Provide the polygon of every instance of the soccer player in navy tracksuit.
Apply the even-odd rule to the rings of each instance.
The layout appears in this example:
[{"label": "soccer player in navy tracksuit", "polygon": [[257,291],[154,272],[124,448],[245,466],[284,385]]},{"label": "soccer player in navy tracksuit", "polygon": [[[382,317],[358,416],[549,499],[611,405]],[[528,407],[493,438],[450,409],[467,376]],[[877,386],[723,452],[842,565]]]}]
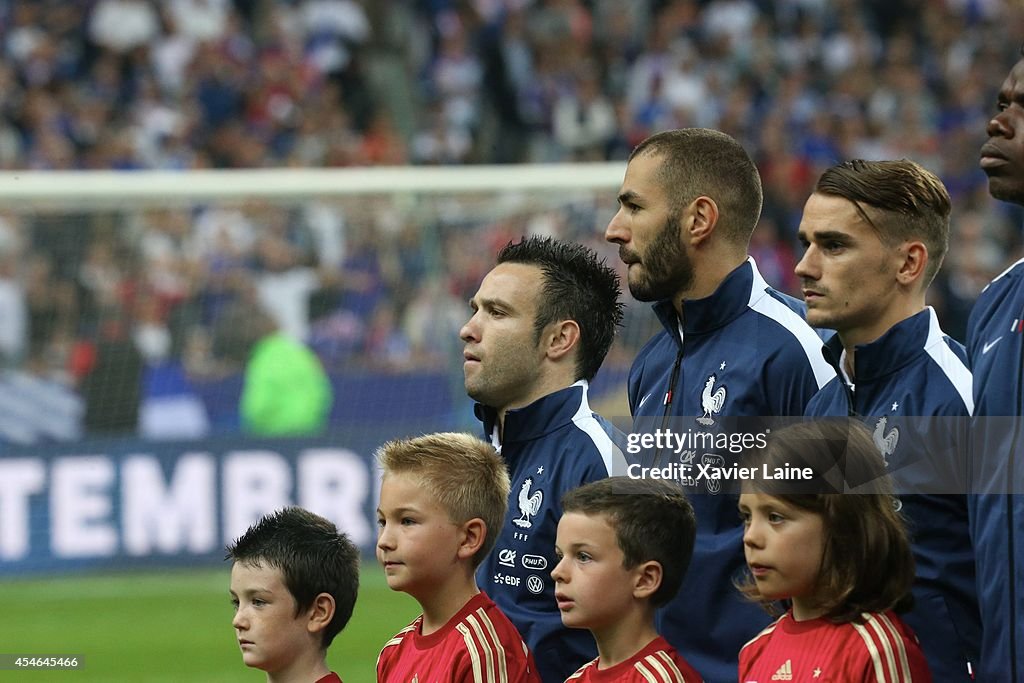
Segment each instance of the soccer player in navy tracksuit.
[{"label": "soccer player in navy tracksuit", "polygon": [[585,483],[610,476],[616,467],[621,474],[624,463],[616,440],[623,435],[589,409],[588,382],[598,370],[610,346],[621,317],[619,277],[584,246],[549,239],[531,238],[504,247],[470,303],[475,312],[459,333],[465,344],[465,388],[477,402],[477,415],[483,422],[485,432],[508,466],[511,482],[509,509],[493,549],[477,570],[477,581],[515,625],[532,651],[542,680],[561,682],[597,655],[594,642],[588,631],[563,627],[550,574],[556,563],[555,541],[563,494]]},{"label": "soccer player in navy tracksuit", "polygon": [[[820,338],[802,319],[800,303],[768,287],[747,253],[748,240],[760,216],[762,193],[758,171],[744,149],[727,134],[704,129],[685,129],[660,133],[645,140],[632,152],[618,198],[620,207],[606,229],[606,239],[619,245],[620,258],[628,265],[628,286],[636,300],[657,302],[653,308],[664,327],[640,352],[631,367],[628,391],[635,432],[665,427],[709,435],[722,428],[725,417],[802,415],[809,399],[836,374],[822,357]],[[736,594],[732,581],[745,567],[736,496],[718,492],[710,480],[689,491],[707,494],[691,496],[698,522],[694,557],[679,593],[662,611],[659,631],[710,683],[736,681],[739,649],[769,623],[768,615]],[[717,466],[719,455],[701,452],[671,454],[674,464]],[[667,464],[669,453],[658,453],[659,465]]]},{"label": "soccer player in navy tracksuit", "polygon": [[872,161],[852,160],[826,170],[806,204],[798,235],[806,250],[796,269],[804,291],[808,323],[838,332],[826,346],[826,356],[840,374],[810,401],[808,416],[863,416],[900,494],[921,492],[899,497],[902,512],[909,522],[916,567],[913,609],[903,619],[916,633],[936,681],[969,681],[978,656],[981,626],[978,611],[973,553],[967,519],[967,469],[965,431],[972,410],[971,379],[963,347],[942,333],[934,310],[925,306],[926,290],[940,266],[947,247],[951,206],[947,191],[936,176],[910,160]]},{"label": "soccer player in navy tracksuit", "polygon": [[[1020,418],[1024,413],[1024,259],[1011,265],[985,288],[976,302],[969,321],[967,349],[974,380],[974,489],[985,494],[972,498],[970,525],[976,548],[980,607],[984,626],[978,679],[983,681],[1024,680],[1024,494],[1024,427]],[[988,141],[981,147],[980,164],[988,176],[991,196],[1024,206],[1024,58],[1011,69],[1000,90],[994,115],[987,124]]]}]

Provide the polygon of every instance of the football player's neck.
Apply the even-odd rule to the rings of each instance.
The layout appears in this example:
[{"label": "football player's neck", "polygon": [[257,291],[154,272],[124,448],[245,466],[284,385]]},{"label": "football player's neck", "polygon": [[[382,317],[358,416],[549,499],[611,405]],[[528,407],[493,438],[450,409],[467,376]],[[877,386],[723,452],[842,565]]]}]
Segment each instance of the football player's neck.
[{"label": "football player's neck", "polygon": [[704,299],[713,295],[729,275],[746,261],[747,253],[731,248],[717,250],[704,255],[698,254],[700,265],[694,265],[693,278],[688,287],[676,293],[672,300],[677,313],[682,320],[685,301]]},{"label": "football player's neck", "polygon": [[839,338],[846,353],[846,370],[851,378],[855,377],[855,356],[856,346],[868,344],[876,341],[884,335],[893,327],[903,321],[912,317],[925,309],[923,296],[918,300],[908,300],[900,301],[898,305],[891,306],[879,317],[862,326],[851,327],[838,330]]},{"label": "football player's neck", "polygon": [[475,580],[473,568],[468,560],[457,560],[456,565],[444,581],[433,587],[428,595],[416,596],[423,610],[422,635],[428,635],[440,629],[465,606],[467,602],[480,592]]},{"label": "football player's neck", "polygon": [[571,386],[577,381],[574,377],[575,367],[575,356],[570,362],[561,362],[557,364],[549,364],[549,369],[540,374],[532,385],[524,389],[517,398],[504,407],[497,410],[499,431],[499,436],[503,438],[505,417],[508,411],[523,408],[546,396]]},{"label": "football player's neck", "polygon": [[845,353],[843,359],[843,370],[848,378],[852,381],[856,380],[854,357],[855,353],[852,346],[848,348],[844,347]]}]

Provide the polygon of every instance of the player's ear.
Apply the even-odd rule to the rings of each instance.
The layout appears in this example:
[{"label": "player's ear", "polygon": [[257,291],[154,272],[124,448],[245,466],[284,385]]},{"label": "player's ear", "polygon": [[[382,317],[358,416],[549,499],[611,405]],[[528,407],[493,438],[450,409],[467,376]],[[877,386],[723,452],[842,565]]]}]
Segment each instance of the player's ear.
[{"label": "player's ear", "polygon": [[577,347],[580,339],[580,326],[575,320],[564,320],[549,325],[543,339],[547,341],[547,356],[553,360],[558,360],[570,353]]},{"label": "player's ear", "polygon": [[460,559],[468,559],[474,556],[481,548],[486,538],[487,530],[486,524],[482,518],[473,518],[462,524],[459,529],[459,545],[457,553]]},{"label": "player's ear", "polygon": [[310,609],[309,617],[307,623],[307,630],[311,633],[316,633],[326,628],[333,618],[335,611],[335,600],[329,593],[323,592],[316,596]]},{"label": "player's ear", "polygon": [[901,248],[902,261],[896,275],[897,282],[903,285],[909,285],[917,281],[923,282],[924,273],[927,267],[929,256],[927,248],[921,241],[912,241],[904,244]]},{"label": "player's ear", "polygon": [[719,217],[719,209],[716,202],[709,197],[702,195],[695,198],[683,213],[689,219],[684,222],[685,232],[682,237],[685,242],[695,245],[710,238],[716,228]]},{"label": "player's ear", "polygon": [[660,588],[663,577],[663,569],[661,564],[657,561],[652,560],[642,563],[633,569],[634,585],[633,592],[633,596],[638,599],[643,599],[648,598],[652,595]]}]

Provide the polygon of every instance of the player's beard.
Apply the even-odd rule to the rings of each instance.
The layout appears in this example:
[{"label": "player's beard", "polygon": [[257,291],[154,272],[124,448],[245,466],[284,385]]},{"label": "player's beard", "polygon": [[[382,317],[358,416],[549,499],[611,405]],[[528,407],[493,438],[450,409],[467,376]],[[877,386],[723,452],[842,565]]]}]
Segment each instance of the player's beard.
[{"label": "player's beard", "polygon": [[656,301],[675,298],[676,295],[689,289],[693,283],[694,277],[692,260],[680,244],[679,235],[679,214],[672,214],[643,254],[638,254],[641,260],[638,268],[631,268],[628,277],[628,284],[631,295],[638,301]]}]

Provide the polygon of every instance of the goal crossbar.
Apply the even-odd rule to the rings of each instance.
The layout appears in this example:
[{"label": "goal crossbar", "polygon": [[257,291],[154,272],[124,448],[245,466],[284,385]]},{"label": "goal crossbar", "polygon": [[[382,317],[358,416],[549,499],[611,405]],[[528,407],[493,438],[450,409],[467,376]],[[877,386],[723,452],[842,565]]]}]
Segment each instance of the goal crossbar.
[{"label": "goal crossbar", "polygon": [[625,169],[623,162],[577,164],[416,167],[369,167],[330,169],[262,169],[173,171],[17,171],[0,173],[0,201],[8,208],[20,206],[98,208],[159,201],[172,203],[214,199],[277,198],[297,199],[365,194],[392,194],[415,193],[429,194],[544,190],[588,190],[617,188],[621,183]]}]

